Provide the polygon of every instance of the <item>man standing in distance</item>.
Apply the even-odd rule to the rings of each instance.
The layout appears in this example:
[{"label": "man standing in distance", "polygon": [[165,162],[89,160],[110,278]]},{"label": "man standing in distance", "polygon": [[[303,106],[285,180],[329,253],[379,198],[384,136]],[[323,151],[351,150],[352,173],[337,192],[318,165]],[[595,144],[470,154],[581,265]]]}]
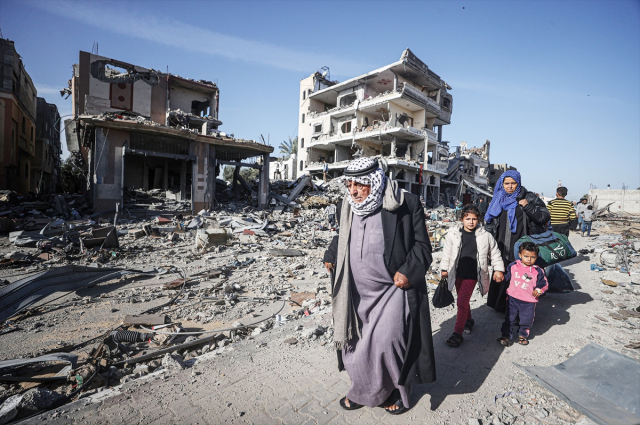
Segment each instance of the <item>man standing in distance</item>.
[{"label": "man standing in distance", "polygon": [[557,188],[556,199],[552,200],[548,203],[547,208],[549,210],[551,223],[554,232],[560,233],[569,236],[570,224],[571,221],[576,219],[576,213],[572,203],[564,198],[567,196],[568,191],[566,187],[561,186]]}]

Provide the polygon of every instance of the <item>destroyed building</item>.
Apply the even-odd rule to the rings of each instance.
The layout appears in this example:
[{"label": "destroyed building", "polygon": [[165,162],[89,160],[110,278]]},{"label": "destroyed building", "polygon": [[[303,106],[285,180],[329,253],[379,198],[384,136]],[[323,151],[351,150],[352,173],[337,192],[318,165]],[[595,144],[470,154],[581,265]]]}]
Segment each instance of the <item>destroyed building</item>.
[{"label": "destroyed building", "polygon": [[402,54],[399,61],[340,83],[330,80],[329,71],[327,67],[300,81],[300,109],[298,141],[298,172],[302,174],[322,175],[323,160],[329,164],[329,177],[338,178],[351,160],[360,157],[377,157],[385,168],[387,176],[397,181],[402,189],[424,197],[427,202],[438,202],[440,191],[440,178],[447,174],[448,146],[442,142],[442,127],[451,123],[452,104],[451,87],[407,48]]},{"label": "destroyed building", "polygon": [[60,115],[56,105],[48,103],[44,98],[37,97],[37,112],[35,146],[35,155],[32,161],[31,174],[31,192],[43,194],[47,194],[56,193],[59,184],[61,160],[60,159],[62,154],[60,136]]},{"label": "destroyed building", "polygon": [[281,157],[283,158],[271,157],[270,159],[271,163],[270,168],[270,180],[294,180],[297,178],[296,161],[296,154],[292,154],[287,158]]},{"label": "destroyed building", "polygon": [[260,208],[267,205],[269,156],[273,147],[250,140],[238,139],[219,130],[219,89],[214,82],[203,80],[193,80],[81,51],[68,89],[73,101],[74,123],[65,122],[69,151],[81,151],[89,177],[88,192],[96,212],[114,209],[117,203],[122,203],[125,192],[131,189],[155,190],[166,193],[166,197],[187,203],[185,213],[213,207],[216,202],[216,179],[223,165],[261,169],[257,198]]},{"label": "destroyed building", "polygon": [[490,141],[487,139],[481,148],[474,147],[470,149],[464,140],[449,157],[449,163],[447,175],[442,180],[444,197],[448,206],[459,200],[466,204],[475,202],[480,198],[490,201],[487,197],[492,197],[489,181]]},{"label": "destroyed building", "polygon": [[505,163],[501,164],[490,164],[489,179],[489,184],[493,189],[503,173],[507,171],[512,170],[517,171],[517,168],[509,165]]},{"label": "destroyed building", "polygon": [[33,82],[26,70],[21,57],[17,52],[13,41],[0,38],[0,189],[7,190],[12,190],[26,194],[31,188],[31,172],[32,162],[36,153],[35,142],[36,118],[36,90]]}]

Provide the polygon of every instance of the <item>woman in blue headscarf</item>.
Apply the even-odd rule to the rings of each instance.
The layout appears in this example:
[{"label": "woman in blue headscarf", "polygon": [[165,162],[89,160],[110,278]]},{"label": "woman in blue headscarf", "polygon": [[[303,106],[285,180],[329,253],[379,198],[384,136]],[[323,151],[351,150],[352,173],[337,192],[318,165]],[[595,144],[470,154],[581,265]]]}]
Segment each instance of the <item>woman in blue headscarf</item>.
[{"label": "woman in blue headscarf", "polygon": [[[542,233],[546,230],[546,225],[551,218],[544,202],[532,192],[528,192],[521,184],[521,177],[519,172],[515,170],[510,170],[503,173],[496,184],[493,197],[485,215],[486,230],[492,233],[498,244],[505,265],[515,261],[514,246],[515,242],[523,236]],[[487,305],[499,312],[505,311],[506,305],[506,292],[509,282],[498,282],[492,281],[487,296]]]}]

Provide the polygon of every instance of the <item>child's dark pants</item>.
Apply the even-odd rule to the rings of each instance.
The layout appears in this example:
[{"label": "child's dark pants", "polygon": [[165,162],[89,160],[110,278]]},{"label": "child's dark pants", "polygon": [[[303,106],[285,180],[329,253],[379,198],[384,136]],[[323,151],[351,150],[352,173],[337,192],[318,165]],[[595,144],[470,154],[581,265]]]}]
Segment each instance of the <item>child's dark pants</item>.
[{"label": "child's dark pants", "polygon": [[512,339],[513,335],[513,330],[517,323],[517,319],[519,316],[519,335],[525,338],[528,338],[530,329],[533,323],[535,315],[535,307],[537,303],[522,301],[513,297],[508,297],[506,307],[505,320],[502,325],[501,330],[503,336]]}]

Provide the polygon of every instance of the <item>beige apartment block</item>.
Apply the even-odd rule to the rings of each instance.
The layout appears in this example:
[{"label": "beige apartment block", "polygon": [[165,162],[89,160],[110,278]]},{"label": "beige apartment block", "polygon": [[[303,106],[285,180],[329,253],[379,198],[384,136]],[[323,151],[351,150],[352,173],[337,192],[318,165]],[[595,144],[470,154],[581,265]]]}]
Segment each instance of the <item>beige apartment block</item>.
[{"label": "beige apartment block", "polygon": [[269,168],[269,156],[274,147],[251,140],[238,139],[219,130],[219,87],[211,81],[186,78],[81,51],[78,63],[73,66],[74,74],[66,91],[72,96],[74,117],[65,123],[69,151],[81,151],[90,178],[88,190],[96,212],[109,211],[123,201],[123,192],[128,188],[155,189],[170,191],[178,200],[191,200],[187,213],[215,207],[216,202],[216,179],[222,166],[257,168],[261,171],[257,197],[258,207],[267,207]]},{"label": "beige apartment block", "polygon": [[440,178],[447,174],[449,150],[447,145],[442,142],[442,126],[450,124],[453,102],[449,85],[408,49],[402,53],[399,61],[343,82],[331,81],[326,67],[300,81],[300,106],[298,144],[298,173],[322,176],[323,160],[329,164],[329,175],[333,178],[341,176],[349,161],[359,157],[373,157],[378,159],[388,176],[398,182],[402,188],[412,193],[423,196],[427,202],[438,202],[440,191]]}]

